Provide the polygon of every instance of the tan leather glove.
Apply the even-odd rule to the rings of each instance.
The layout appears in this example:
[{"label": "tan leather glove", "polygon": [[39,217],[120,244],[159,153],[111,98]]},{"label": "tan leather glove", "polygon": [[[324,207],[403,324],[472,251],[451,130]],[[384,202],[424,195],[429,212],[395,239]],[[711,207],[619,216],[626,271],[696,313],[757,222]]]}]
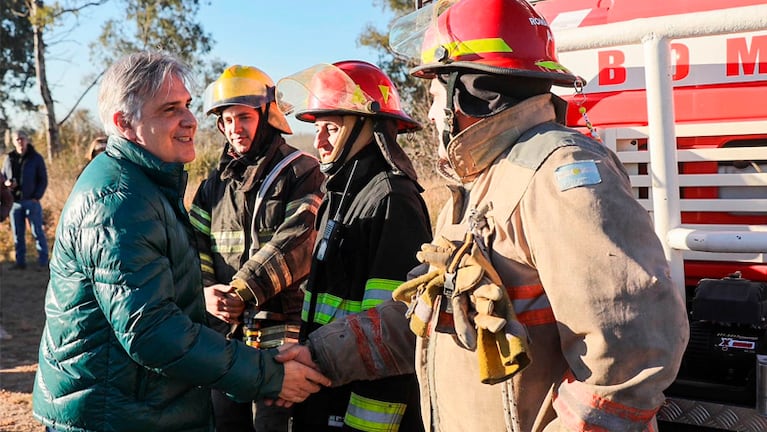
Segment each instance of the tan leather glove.
[{"label": "tan leather glove", "polygon": [[474,320],[478,330],[478,345],[477,349],[481,382],[488,384],[494,384],[507,380],[530,364],[530,359],[527,354],[528,348],[528,336],[525,328],[518,320],[506,290],[493,283],[485,283],[472,292],[472,303],[475,307],[476,313]]},{"label": "tan leather glove", "polygon": [[411,279],[399,286],[392,294],[393,299],[408,304],[408,309],[406,316],[410,321],[410,328],[418,337],[426,337],[428,332],[428,325],[434,312],[434,308],[436,297],[441,294],[444,284],[444,275],[447,264],[457,248],[454,244],[441,236],[432,243],[423,244],[420,251],[415,254],[424,267],[428,267],[431,271]]},{"label": "tan leather glove", "polygon": [[410,319],[410,327],[412,332],[420,337],[426,337],[428,333],[428,325],[431,319],[433,313],[436,297],[441,293],[444,282],[444,269],[437,269],[416,278],[410,280],[402,284],[392,292],[392,296],[394,300],[403,302],[408,305],[408,309],[406,313],[406,318]]},{"label": "tan leather glove", "polygon": [[525,328],[517,319],[510,300],[499,275],[484,254],[474,242],[471,236],[467,235],[466,244],[471,243],[471,250],[460,257],[456,254],[446,270],[446,279],[451,277],[450,270],[457,264],[455,280],[456,289],[452,299],[454,324],[457,338],[467,349],[476,350],[480,369],[480,378],[483,383],[492,384],[504,381],[527,366],[530,362],[527,345],[528,337]]},{"label": "tan leather glove", "polygon": [[507,293],[502,287],[502,281],[492,265],[474,242],[472,234],[468,233],[463,242],[456,245],[443,237],[439,238],[432,244],[424,244],[416,255],[422,263],[429,264],[432,271],[402,284],[393,292],[393,299],[409,304],[408,314],[411,330],[417,335],[425,338],[428,334],[428,326],[435,311],[435,303],[438,295],[445,295],[444,301],[449,300],[457,342],[465,348],[477,352],[480,369],[480,378],[483,383],[493,384],[504,381],[528,365],[530,361],[527,355],[527,335],[523,325],[517,320]]}]

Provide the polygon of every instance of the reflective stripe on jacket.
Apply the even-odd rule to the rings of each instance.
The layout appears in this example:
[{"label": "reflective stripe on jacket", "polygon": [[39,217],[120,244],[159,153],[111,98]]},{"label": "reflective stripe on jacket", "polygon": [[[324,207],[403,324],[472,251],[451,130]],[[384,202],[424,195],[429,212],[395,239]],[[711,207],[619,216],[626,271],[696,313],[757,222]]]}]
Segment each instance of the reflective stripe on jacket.
[{"label": "reflective stripe on jacket", "polygon": [[[431,240],[431,229],[427,209],[417,184],[406,176],[394,174],[376,146],[370,144],[354,157],[358,162],[340,213],[343,225],[341,241],[336,251],[321,263],[315,259],[302,314],[305,326],[310,325],[309,341],[319,366],[337,387],[322,390],[295,408],[296,430],[326,430],[328,422],[337,419],[356,430],[369,431],[422,431],[418,398],[418,388],[412,365],[415,339],[404,316],[405,306],[391,301],[391,293],[406,277],[407,273],[417,262],[415,255],[421,244]],[[318,236],[322,235],[329,219],[335,217],[353,163],[348,163],[326,183],[327,192],[320,211]],[[309,311],[313,294],[316,298],[314,314]]]},{"label": "reflective stripe on jacket", "polygon": [[[490,204],[481,238],[491,248],[491,259],[509,292],[519,318],[528,328],[531,364],[511,380],[495,385],[480,384],[476,354],[458,347],[451,335],[438,333],[419,341],[416,351],[425,424],[440,432],[479,430],[526,432],[555,431],[645,431],[654,424],[654,414],[664,400],[662,392],[675,378],[688,335],[683,295],[672,286],[663,252],[646,211],[633,198],[627,176],[615,154],[576,131],[557,125],[549,94],[529,99],[510,109],[472,125],[450,143],[449,153],[467,187],[453,187],[453,197],[440,214],[436,235],[460,241],[469,227],[469,210]],[[588,167],[588,175],[575,167]]]},{"label": "reflective stripe on jacket", "polygon": [[[245,281],[253,293],[260,310],[284,313],[298,321],[303,295],[298,288],[309,273],[311,252],[315,234],[314,226],[316,214],[321,200],[321,185],[324,179],[316,159],[307,155],[301,156],[291,162],[280,172],[263,198],[260,211],[255,219],[257,238],[252,238],[253,210],[261,182],[282,159],[296,150],[276,134],[265,155],[252,162],[243,157],[235,161],[228,153],[227,145],[218,168],[200,185],[190,211],[190,219],[195,228],[204,280],[206,286],[218,283],[228,284],[235,278]],[[224,331],[229,328],[216,320],[217,327]],[[256,251],[253,256],[248,256],[252,245]]]}]

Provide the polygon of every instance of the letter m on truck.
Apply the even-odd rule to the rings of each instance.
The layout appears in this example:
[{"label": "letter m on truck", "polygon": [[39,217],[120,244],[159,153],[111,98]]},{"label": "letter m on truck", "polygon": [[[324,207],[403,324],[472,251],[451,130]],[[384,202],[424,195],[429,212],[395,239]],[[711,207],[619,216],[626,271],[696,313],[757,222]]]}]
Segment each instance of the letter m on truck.
[{"label": "letter m on truck", "polygon": [[567,124],[598,136],[604,144],[617,152],[630,175],[635,196],[651,214],[657,234],[664,246],[677,289],[685,290],[691,333],[679,374],[665,393],[668,399],[658,414],[661,431],[688,430],[767,431],[767,186],[767,2],[750,0],[529,0],[552,26],[561,62],[584,79],[585,84],[559,94],[569,102]]}]

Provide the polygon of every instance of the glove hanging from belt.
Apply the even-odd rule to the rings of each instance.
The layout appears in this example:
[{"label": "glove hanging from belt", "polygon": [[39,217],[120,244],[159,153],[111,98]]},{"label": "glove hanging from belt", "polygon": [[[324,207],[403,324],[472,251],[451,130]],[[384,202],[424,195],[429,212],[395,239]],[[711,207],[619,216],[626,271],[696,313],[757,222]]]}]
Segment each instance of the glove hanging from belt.
[{"label": "glove hanging from belt", "polygon": [[407,316],[410,320],[411,330],[420,337],[428,337],[428,326],[435,311],[437,296],[442,295],[441,303],[450,302],[440,309],[445,313],[451,314],[456,341],[465,348],[477,352],[480,369],[480,378],[483,383],[494,384],[508,379],[531,362],[527,354],[527,334],[525,328],[516,318],[511,302],[499,276],[488,260],[474,242],[473,235],[469,232],[462,243],[455,244],[444,238],[437,239],[434,244],[424,244],[416,255],[420,262],[430,265],[433,270],[402,284],[393,292],[393,299],[409,304]]}]

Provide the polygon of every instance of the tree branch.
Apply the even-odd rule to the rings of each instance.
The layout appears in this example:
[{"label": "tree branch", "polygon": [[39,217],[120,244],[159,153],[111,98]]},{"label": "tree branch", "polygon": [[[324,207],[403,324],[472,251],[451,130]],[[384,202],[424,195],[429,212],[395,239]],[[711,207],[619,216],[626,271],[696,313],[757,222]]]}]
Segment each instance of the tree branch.
[{"label": "tree branch", "polygon": [[99,80],[106,70],[99,73],[90,85],[86,88],[78,99],[62,120],[58,122],[59,126],[63,125],[67,120],[74,112],[79,104],[85,96],[90,90],[92,88],[97,84]]}]

